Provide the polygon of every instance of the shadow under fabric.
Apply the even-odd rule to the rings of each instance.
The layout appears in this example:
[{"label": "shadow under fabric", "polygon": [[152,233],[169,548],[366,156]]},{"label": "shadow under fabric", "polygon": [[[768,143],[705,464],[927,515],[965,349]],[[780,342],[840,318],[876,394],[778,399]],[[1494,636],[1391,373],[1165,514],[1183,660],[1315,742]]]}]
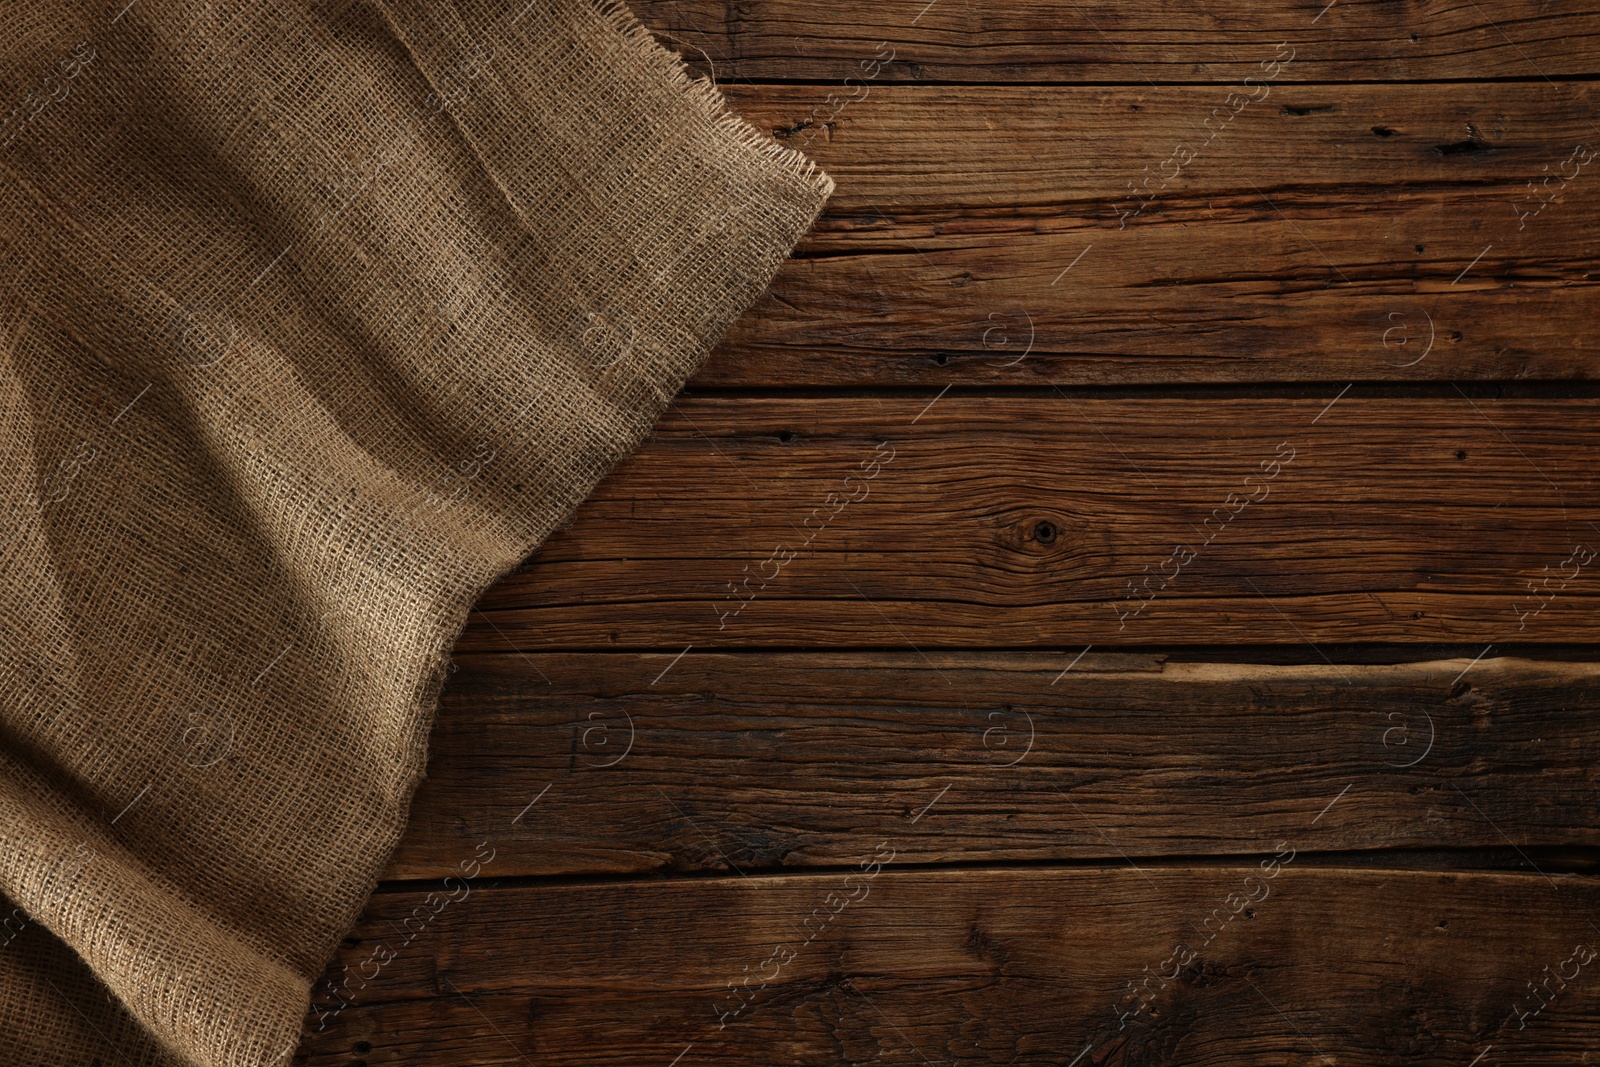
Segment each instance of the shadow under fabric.
[{"label": "shadow under fabric", "polygon": [[8,1065],[255,1067],[291,1061],[313,982],[360,911],[404,826],[450,649],[479,593],[538,546],[646,431],[726,327],[759,296],[833,188],[825,174],[744,124],[611,0],[295,3],[7,3],[0,62],[0,280],[0,746],[0,1061]]}]

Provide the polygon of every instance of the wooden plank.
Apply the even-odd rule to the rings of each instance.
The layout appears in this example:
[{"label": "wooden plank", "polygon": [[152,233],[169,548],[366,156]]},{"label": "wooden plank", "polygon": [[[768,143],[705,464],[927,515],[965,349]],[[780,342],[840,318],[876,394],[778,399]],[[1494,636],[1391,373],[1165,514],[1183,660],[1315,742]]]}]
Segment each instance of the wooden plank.
[{"label": "wooden plank", "polygon": [[[1600,14],[1577,0],[1501,0],[1484,6],[1428,0],[1403,5],[1328,3],[1323,0],[1134,5],[1106,0],[888,0],[845,8],[822,0],[637,0],[631,5],[664,41],[703,71],[713,69],[719,79],[831,80],[873,78],[887,82],[1103,82],[1238,81],[1255,73],[1281,41],[1292,42],[1297,57],[1284,76],[1298,80],[1385,81],[1600,74],[1596,59]],[[862,63],[893,56],[875,67]]]},{"label": "wooden plank", "polygon": [[1386,849],[1596,848],[1600,834],[1589,811],[1600,754],[1600,664],[1482,658],[1382,666],[1312,666],[1181,663],[1146,655],[934,653],[926,659],[909,652],[644,655],[575,654],[466,656],[446,688],[425,780],[388,879],[442,879],[479,840],[494,839],[498,877],[848,865],[866,842],[893,835],[901,863],[1116,860],[1127,856],[1247,855],[1292,834],[1306,852]]},{"label": "wooden plank", "polygon": [[1596,126],[1588,84],[1261,87],[1264,97],[1234,112],[1218,87],[1147,88],[879,87],[823,124],[826,86],[733,87],[734,104],[751,120],[804,146],[839,182],[826,215],[752,312],[737,324],[694,383],[698,387],[1102,384],[1495,378],[1594,378],[1600,351],[1590,326],[1598,303],[1600,211]]},{"label": "wooden plank", "polygon": [[1291,837],[1258,861],[1229,867],[898,871],[897,837],[863,841],[851,866],[831,874],[496,888],[461,880],[429,902],[421,892],[379,894],[335,963],[351,974],[347,987],[317,990],[305,1063],[348,1066],[353,1051],[370,1066],[553,1063],[586,1065],[923,1063],[1104,1064],[1410,1064],[1464,1067],[1490,1046],[1493,1064],[1579,1064],[1600,1042],[1600,984],[1594,947],[1600,887],[1586,877],[1325,869],[1309,866]]},{"label": "wooden plank", "polygon": [[642,450],[621,465],[531,563],[487,593],[458,647],[466,651],[785,646],[1078,648],[1110,645],[1589,641],[1600,626],[1600,586],[1595,585],[1600,489],[1596,400],[1472,400],[1452,389],[1446,396],[1359,399],[1329,385],[1326,397],[1104,399],[1049,397],[704,398],[677,403]]}]

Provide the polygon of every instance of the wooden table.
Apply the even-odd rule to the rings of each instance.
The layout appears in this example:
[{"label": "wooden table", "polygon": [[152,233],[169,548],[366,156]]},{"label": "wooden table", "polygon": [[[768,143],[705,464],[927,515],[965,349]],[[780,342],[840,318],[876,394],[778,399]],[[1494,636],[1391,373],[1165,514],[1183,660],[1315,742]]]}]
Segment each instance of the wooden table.
[{"label": "wooden table", "polygon": [[648,441],[529,564],[489,593],[460,642],[408,837],[335,967],[365,976],[348,1003],[320,989],[301,1061],[319,1065],[622,1065],[1600,1064],[1600,820],[1600,470],[1596,367],[1600,8],[1570,0],[1135,3],[1104,0],[655,1],[633,5],[666,42],[712,71],[742,114],[814,156],[839,182],[826,216]]}]

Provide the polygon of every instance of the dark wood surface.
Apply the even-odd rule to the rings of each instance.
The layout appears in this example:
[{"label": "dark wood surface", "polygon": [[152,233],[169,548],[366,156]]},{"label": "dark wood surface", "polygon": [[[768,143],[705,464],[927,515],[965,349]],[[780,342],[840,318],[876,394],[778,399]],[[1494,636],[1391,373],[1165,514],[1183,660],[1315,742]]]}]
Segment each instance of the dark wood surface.
[{"label": "dark wood surface", "polygon": [[[1175,384],[1339,380],[1592,379],[1597,365],[1592,324],[1600,200],[1586,191],[1600,164],[1577,144],[1600,141],[1590,83],[1310,85],[1262,83],[1228,105],[1231,87],[852,86],[837,113],[826,102],[839,86],[729,87],[742,112],[811,152],[839,183],[825,216],[750,315],[737,325],[695,384],[702,387]],[[1546,208],[1531,197],[1547,176]]]},{"label": "dark wood surface", "polygon": [[435,731],[431,770],[415,804],[413,826],[387,876],[394,881],[447,878],[485,836],[493,838],[496,877],[709,872],[839,866],[856,862],[863,842],[893,836],[900,864],[1109,861],[1138,857],[1248,857],[1291,835],[1306,852],[1342,853],[1396,849],[1506,850],[1497,826],[1516,828],[1516,843],[1567,867],[1600,858],[1600,828],[1591,812],[1600,740],[1600,664],[1489,657],[1392,664],[1249,665],[1124,653],[754,653],[689,653],[656,681],[670,657],[644,654],[463,655]]},{"label": "dark wood surface", "polygon": [[631,6],[669,44],[720,79],[838,80],[863,77],[860,59],[875,57],[886,43],[895,54],[876,74],[885,82],[1066,83],[1233,82],[1253,74],[1284,40],[1298,49],[1281,80],[1343,82],[1527,78],[1539,72],[1551,77],[1593,75],[1599,34],[1593,6],[1576,0],[1499,0],[1489,3],[1425,0],[1404,4],[1316,0],[1210,0],[1206,4],[1130,3],[1104,0],[891,0],[846,5],[830,0],[642,0]]},{"label": "dark wood surface", "polygon": [[341,1067],[526,1064],[1327,1065],[1600,1064],[1600,506],[1597,356],[1600,9],[1568,0],[1392,4],[944,0],[837,5],[807,0],[644,0],[634,9],[760,127],[812,154],[839,182],[824,218],[645,443],[534,558],[485,596],[459,644],[410,828],[365,915],[318,986],[298,1062]]},{"label": "dark wood surface", "polygon": [[[1083,1063],[1323,1064],[1468,1063],[1487,1046],[1498,1064],[1582,1063],[1600,1041],[1600,983],[1593,982],[1595,932],[1585,920],[1600,904],[1594,880],[1571,875],[1536,881],[1504,873],[1341,869],[1307,864],[1290,839],[1247,866],[904,871],[870,861],[895,847],[893,837],[865,842],[858,861],[838,872],[798,877],[485,887],[444,908],[388,975],[384,1002],[350,1009],[337,1019],[343,1041],[373,1062],[402,1062],[420,1067],[559,1062],[621,1067],[643,1063],[780,1063],[1067,1064],[1087,1049]],[[351,955],[400,944],[396,928],[425,904],[420,892],[380,892],[352,938]],[[352,1057],[331,1046],[309,1062],[334,1066]],[[1542,1001],[1528,981],[1551,983]]]},{"label": "dark wood surface", "polygon": [[1027,397],[934,397],[702,398],[677,402],[652,440],[601,487],[573,525],[483,600],[459,649],[757,646],[1080,647],[1091,644],[1584,640],[1600,621],[1600,526],[1600,404],[1589,400],[1472,400],[1447,385],[1441,397],[1358,398],[1332,383],[1316,399]]}]

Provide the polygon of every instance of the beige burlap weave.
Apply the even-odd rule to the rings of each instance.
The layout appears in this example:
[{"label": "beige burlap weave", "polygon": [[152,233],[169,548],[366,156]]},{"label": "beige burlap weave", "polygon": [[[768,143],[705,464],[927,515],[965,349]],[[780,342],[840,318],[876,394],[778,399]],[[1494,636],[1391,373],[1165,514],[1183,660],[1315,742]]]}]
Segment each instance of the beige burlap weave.
[{"label": "beige burlap weave", "polygon": [[485,585],[531,552],[641,436],[727,325],[757,297],[832,188],[826,177],[734,116],[610,0],[264,3],[55,0],[6,4],[0,60],[0,501],[7,529],[0,580],[0,1065],[261,1065],[290,1062],[313,981],[362,906],[405,823],[450,645]]}]

